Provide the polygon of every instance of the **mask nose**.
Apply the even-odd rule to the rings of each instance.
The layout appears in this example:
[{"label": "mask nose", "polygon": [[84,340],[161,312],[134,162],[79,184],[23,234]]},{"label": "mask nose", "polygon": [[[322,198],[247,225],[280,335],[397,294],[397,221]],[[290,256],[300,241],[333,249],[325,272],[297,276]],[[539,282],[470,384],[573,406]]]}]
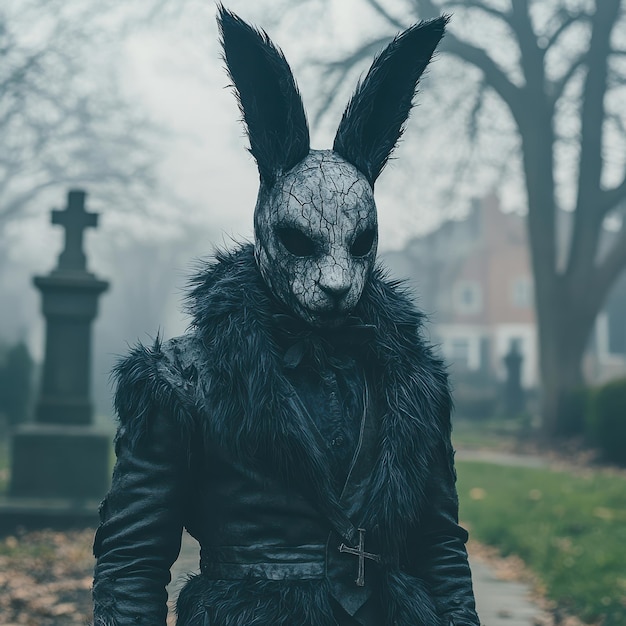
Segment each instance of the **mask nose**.
[{"label": "mask nose", "polygon": [[336,303],[340,302],[345,295],[349,292],[350,288],[350,284],[333,284],[329,285],[319,284],[322,291],[333,299]]},{"label": "mask nose", "polygon": [[320,279],[318,284],[321,291],[331,299],[335,308],[339,305],[350,290],[352,282],[348,264],[339,253],[335,253],[332,257],[328,259],[321,269]]}]

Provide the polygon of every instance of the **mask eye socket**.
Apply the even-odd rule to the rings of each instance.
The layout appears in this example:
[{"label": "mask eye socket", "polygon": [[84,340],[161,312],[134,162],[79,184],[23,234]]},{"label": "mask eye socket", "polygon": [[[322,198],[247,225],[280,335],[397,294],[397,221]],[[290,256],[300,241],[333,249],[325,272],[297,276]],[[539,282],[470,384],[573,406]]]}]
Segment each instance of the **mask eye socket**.
[{"label": "mask eye socket", "polygon": [[357,236],[351,246],[350,253],[355,257],[362,257],[367,255],[371,251],[375,238],[375,230],[371,228],[364,231]]},{"label": "mask eye socket", "polygon": [[315,250],[315,246],[312,239],[297,228],[289,227],[280,227],[275,230],[278,238],[287,251],[297,257],[306,257],[313,256]]}]

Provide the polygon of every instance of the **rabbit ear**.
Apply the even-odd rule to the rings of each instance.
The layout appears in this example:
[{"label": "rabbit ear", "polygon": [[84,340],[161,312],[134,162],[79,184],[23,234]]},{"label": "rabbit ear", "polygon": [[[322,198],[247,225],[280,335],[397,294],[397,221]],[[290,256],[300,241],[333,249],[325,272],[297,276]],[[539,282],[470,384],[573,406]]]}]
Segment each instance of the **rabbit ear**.
[{"label": "rabbit ear", "polygon": [[250,143],[250,151],[256,160],[262,182],[270,186],[274,183],[277,173],[291,169],[309,153],[309,132],[302,100],[290,68],[283,54],[271,41],[265,32],[255,29],[219,4],[218,9],[218,22],[227,70],[233,82]]},{"label": "rabbit ear", "polygon": [[357,87],[342,117],[333,146],[334,151],[350,162],[366,176],[372,186],[382,170],[402,133],[411,108],[414,94],[420,77],[430,61],[436,47],[443,35],[448,18],[442,17],[414,25],[398,35],[374,61],[366,77]]}]

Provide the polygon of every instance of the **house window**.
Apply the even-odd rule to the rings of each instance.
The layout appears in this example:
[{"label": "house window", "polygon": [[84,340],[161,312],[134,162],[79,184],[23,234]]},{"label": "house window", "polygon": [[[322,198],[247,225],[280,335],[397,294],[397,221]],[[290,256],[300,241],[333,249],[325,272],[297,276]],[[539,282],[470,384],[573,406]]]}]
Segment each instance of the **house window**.
[{"label": "house window", "polygon": [[449,358],[456,366],[469,367],[470,345],[469,339],[460,337],[451,339],[450,345]]},{"label": "house window", "polygon": [[478,282],[463,281],[455,285],[454,292],[454,297],[455,307],[458,313],[469,314],[479,313],[482,309],[482,295],[481,286]]},{"label": "house window", "polygon": [[512,297],[513,305],[517,308],[530,308],[532,305],[532,285],[531,280],[525,276],[523,277],[519,277],[514,280],[512,287]]}]

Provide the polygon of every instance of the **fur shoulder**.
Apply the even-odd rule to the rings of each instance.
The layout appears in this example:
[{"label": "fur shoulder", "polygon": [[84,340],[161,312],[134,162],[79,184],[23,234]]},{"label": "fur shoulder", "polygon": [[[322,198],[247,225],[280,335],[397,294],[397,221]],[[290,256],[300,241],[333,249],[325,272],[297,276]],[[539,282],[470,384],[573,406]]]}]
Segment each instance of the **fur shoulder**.
[{"label": "fur shoulder", "polygon": [[139,343],[132,349],[129,355],[121,359],[113,370],[112,376],[116,383],[114,405],[120,424],[119,436],[124,435],[133,446],[150,427],[150,419],[158,410],[166,413],[175,423],[182,437],[188,438],[193,432],[196,412],[195,390],[197,378],[197,365],[200,353],[199,342],[194,334],[189,334],[163,342],[158,336],[151,347]]},{"label": "fur shoulder", "polygon": [[400,377],[408,387],[418,387],[423,398],[421,404],[425,410],[429,404],[428,411],[445,433],[450,429],[450,416],[452,405],[447,368],[443,361],[435,352],[433,347],[425,337],[424,326],[428,317],[416,306],[414,295],[403,280],[390,280],[384,267],[378,265],[359,306],[362,310],[357,312],[371,323],[375,324],[378,330],[376,346],[383,369],[392,371]]}]

